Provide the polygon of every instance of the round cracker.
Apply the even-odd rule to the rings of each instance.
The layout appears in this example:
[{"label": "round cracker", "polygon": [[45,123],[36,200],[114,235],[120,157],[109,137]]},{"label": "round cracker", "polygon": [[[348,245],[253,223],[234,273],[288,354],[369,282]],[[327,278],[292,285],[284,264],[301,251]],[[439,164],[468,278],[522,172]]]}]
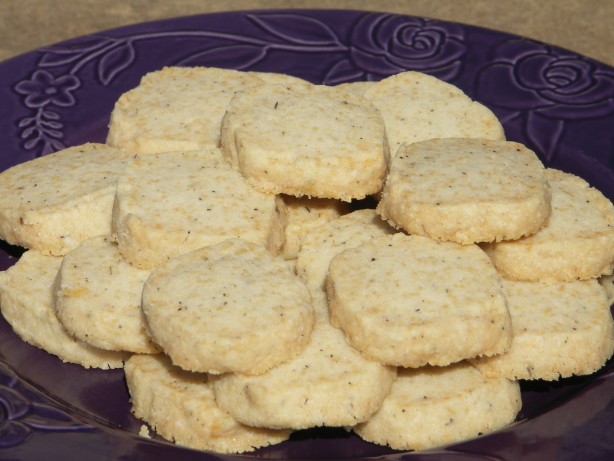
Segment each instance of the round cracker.
[{"label": "round cracker", "polygon": [[408,236],[400,233],[379,238],[343,252],[334,257],[330,264],[327,287],[332,323],[344,331],[349,342],[370,359],[383,363],[407,367],[418,367],[428,364],[441,366],[476,356],[497,354],[508,350],[511,339],[511,324],[499,277],[486,255],[475,245],[461,245],[450,242],[438,242],[422,236]]},{"label": "round cracker", "polygon": [[231,101],[222,123],[221,144],[223,151],[234,167],[240,171],[256,189],[269,193],[284,193],[289,195],[339,199],[346,201],[363,198],[380,190],[387,170],[388,150],[385,142],[384,123],[378,110],[366,99],[334,88],[321,85],[289,84],[269,84],[250,88],[237,92]]},{"label": "round cracker", "polygon": [[217,405],[207,375],[187,372],[171,364],[167,357],[160,354],[156,356],[146,355],[133,355],[125,364],[126,379],[131,399],[132,411],[136,417],[145,421],[161,436],[179,445],[202,450],[210,450],[221,453],[237,453],[248,452],[260,447],[282,442],[289,437],[289,431],[280,431],[252,428],[239,423]]},{"label": "round cracker", "polygon": [[173,363],[189,371],[207,372],[216,374],[230,372],[257,374],[265,371],[298,355],[306,347],[314,321],[314,314],[309,291],[302,281],[292,273],[284,259],[273,257],[264,247],[237,239],[230,239],[221,243],[199,249],[173,259],[163,266],[153,271],[144,286],[142,304],[153,339],[171,358]]},{"label": "round cracker", "polygon": [[150,272],[131,265],[122,258],[116,245],[107,237],[95,237],[85,241],[65,255],[57,276],[54,304],[58,318],[69,333],[82,341],[102,349],[143,353],[155,353],[160,351],[151,340],[141,308],[141,296],[144,283]]},{"label": "round cracker", "polygon": [[533,379],[556,380],[574,375],[588,375],[601,368],[612,355],[614,348],[614,322],[604,290],[596,280],[548,283],[513,281],[503,279],[503,286],[512,320],[513,339],[509,351],[501,355],[475,360],[474,364],[487,376],[498,376],[513,379]]},{"label": "round cracker", "polygon": [[65,254],[87,238],[99,235],[108,235],[111,231],[111,215],[117,178],[125,169],[130,154],[105,145],[88,143],[83,145],[72,147],[11,167],[0,174],[0,238],[12,244],[58,256]]},{"label": "round cracker", "polygon": [[392,161],[390,171],[377,210],[390,223],[413,234],[424,235],[437,240],[458,242],[464,244],[515,239],[535,233],[544,225],[550,214],[550,192],[542,163],[532,151],[520,144],[512,142],[462,138],[449,138],[424,141],[402,146]]},{"label": "round cracker", "polygon": [[386,78],[376,83],[365,91],[364,96],[372,102],[381,112],[384,118],[391,157],[395,156],[398,149],[402,144],[437,138],[481,138],[497,140],[505,139],[502,125],[492,111],[478,102],[472,100],[458,88],[435,77],[415,71],[407,71]]},{"label": "round cracker", "polygon": [[207,67],[167,67],[144,75],[137,87],[121,95],[112,110],[106,144],[139,153],[153,153],[184,150],[196,150],[219,146],[219,142],[221,121],[227,106],[235,91],[253,85],[264,84],[263,80],[255,73],[226,69]]},{"label": "round cracker", "polygon": [[552,213],[546,225],[534,234],[518,240],[493,243],[484,247],[498,269],[506,278],[529,281],[567,281],[594,278],[604,274],[611,274],[614,267],[614,205],[599,191],[580,178],[572,174],[553,169],[547,169],[546,174],[552,193]]},{"label": "round cracker", "polygon": [[416,369],[401,369],[389,395],[385,400],[380,410],[368,421],[355,427],[354,431],[365,440],[400,450],[423,450],[462,441],[495,431],[513,422],[521,407],[521,395],[518,383],[502,378],[486,378],[477,369],[464,362],[443,368],[427,367]]},{"label": "round cracker", "polygon": [[218,243],[229,238],[239,238],[266,246],[273,251],[277,251],[284,241],[284,213],[279,210],[285,207],[281,199],[257,191],[247,184],[243,177],[224,162],[218,148],[204,151],[176,152],[146,155],[135,158],[118,181],[116,201],[113,211],[113,228],[122,256],[131,263],[143,269],[153,269],[171,258],[206,245]]},{"label": "round cracker", "polygon": [[62,257],[48,256],[34,250],[30,250],[25,252],[17,262],[6,271],[0,274],[0,294],[2,315],[21,339],[30,344],[58,357],[64,362],[75,363],[87,368],[99,368],[103,369],[120,368],[129,355],[122,352],[108,351],[94,347],[75,338],[68,333],[57,318],[53,303],[54,283],[62,261]]}]

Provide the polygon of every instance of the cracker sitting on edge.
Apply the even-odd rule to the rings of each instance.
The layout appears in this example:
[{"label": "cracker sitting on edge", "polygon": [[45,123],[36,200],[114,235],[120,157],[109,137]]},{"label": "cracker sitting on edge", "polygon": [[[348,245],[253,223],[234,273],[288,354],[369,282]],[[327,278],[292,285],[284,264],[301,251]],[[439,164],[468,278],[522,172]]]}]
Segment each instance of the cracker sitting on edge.
[{"label": "cracker sitting on edge", "polygon": [[550,214],[550,192],[543,165],[533,152],[520,144],[512,142],[462,138],[448,138],[431,140],[403,145],[392,161],[390,171],[377,210],[384,219],[412,234],[424,235],[440,241],[453,241],[464,244],[515,239],[535,233],[545,224]]},{"label": "cracker sitting on edge", "polygon": [[5,272],[0,272],[0,306],[2,314],[13,330],[23,341],[58,357],[65,362],[80,364],[86,368],[100,368],[104,369],[121,368],[129,354],[95,348],[75,338],[68,333],[57,318],[53,303],[56,276],[63,258],[41,254],[34,249],[25,252],[17,262]]},{"label": "cracker sitting on edge", "polygon": [[221,136],[222,149],[234,167],[240,171],[255,188],[268,193],[284,193],[290,195],[340,199],[346,201],[363,198],[380,190],[387,170],[388,150],[385,142],[384,123],[378,110],[366,99],[334,88],[321,85],[281,84],[254,87],[237,92],[231,101],[222,123]]},{"label": "cracker sitting on edge", "polygon": [[65,255],[58,273],[54,295],[56,314],[67,331],[84,342],[103,349],[144,353],[156,353],[160,350],[151,342],[141,307],[141,298],[143,285],[150,272],[131,265],[122,258],[116,245],[107,236],[88,239]]},{"label": "cracker sitting on edge", "polygon": [[398,149],[402,144],[437,138],[482,138],[496,140],[505,140],[503,128],[499,121],[490,109],[471,99],[458,88],[435,77],[418,72],[408,71],[385,78],[367,89],[364,94],[381,112],[384,118],[391,156],[395,156]]},{"label": "cracker sitting on edge", "polygon": [[503,378],[487,378],[469,364],[464,362],[443,368],[427,367],[416,369],[401,369],[389,395],[385,400],[380,410],[368,421],[355,427],[354,430],[362,439],[399,450],[423,450],[462,441],[495,431],[513,422],[521,407],[521,397],[519,384]]},{"label": "cracker sitting on edge", "polygon": [[230,372],[259,374],[298,355],[307,346],[314,321],[314,314],[310,293],[304,283],[293,274],[285,261],[270,254],[264,247],[237,239],[230,239],[221,243],[199,249],[173,259],[163,266],[153,271],[144,286],[142,304],[152,337],[175,364],[189,371],[206,372],[216,374]]},{"label": "cracker sitting on edge", "polygon": [[488,356],[504,352],[509,348],[511,340],[510,318],[498,275],[486,255],[475,245],[462,245],[450,242],[438,242],[422,236],[409,236],[401,233],[383,237],[342,252],[331,260],[327,282],[327,290],[332,324],[344,330],[348,341],[368,358],[387,364],[413,368],[429,364],[443,366],[475,356]]},{"label": "cracker sitting on edge", "polygon": [[485,245],[485,249],[492,259],[499,272],[509,279],[532,281],[569,281],[593,278],[612,273],[614,265],[614,206],[602,193],[577,176],[554,169],[547,169],[546,174],[552,193],[552,213],[546,225],[535,234],[518,240],[501,242]]},{"label": "cracker sitting on edge", "polygon": [[283,201],[272,195],[262,193],[252,188],[241,175],[225,163],[218,148],[205,151],[177,152],[145,155],[135,158],[117,182],[117,195],[113,212],[113,228],[122,256],[131,263],[143,269],[153,269],[171,258],[206,245],[214,244],[229,238],[239,238],[263,245],[275,252],[282,246],[284,238],[285,214]]},{"label": "cracker sitting on edge", "polygon": [[513,281],[503,279],[503,286],[512,320],[513,339],[509,351],[498,356],[479,359],[472,362],[486,375],[504,377],[511,379],[532,379],[555,380],[576,375],[588,375],[601,368],[612,355],[614,348],[614,324],[605,292],[596,280],[546,283]]},{"label": "cracker sitting on edge", "polygon": [[0,238],[12,244],[54,255],[61,256],[89,237],[111,234],[111,214],[115,193],[115,185],[119,174],[125,170],[130,154],[108,146],[90,143],[65,149],[12,167],[0,174]]},{"label": "cracker sitting on edge", "polygon": [[127,383],[131,399],[132,411],[136,417],[149,423],[155,431],[163,437],[179,445],[202,450],[210,450],[220,453],[237,453],[248,452],[260,447],[282,442],[289,437],[290,431],[278,431],[252,428],[239,423],[217,406],[207,375],[187,372],[171,364],[166,356],[134,355],[126,363],[125,370]]}]

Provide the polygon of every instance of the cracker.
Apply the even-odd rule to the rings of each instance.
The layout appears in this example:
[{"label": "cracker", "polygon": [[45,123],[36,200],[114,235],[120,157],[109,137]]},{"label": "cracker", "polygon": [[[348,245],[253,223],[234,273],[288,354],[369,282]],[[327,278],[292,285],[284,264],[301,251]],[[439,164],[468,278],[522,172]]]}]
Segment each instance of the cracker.
[{"label": "cracker", "polygon": [[144,283],[150,272],[139,269],[131,265],[122,258],[116,245],[107,237],[95,237],[85,241],[79,246],[66,254],[59,269],[54,296],[54,303],[58,318],[68,332],[82,341],[102,349],[143,353],[155,353],[159,350],[152,342],[147,331],[147,326],[141,310],[141,296]]},{"label": "cracker", "polygon": [[260,375],[227,374],[215,379],[213,385],[217,403],[239,421],[257,427],[304,429],[319,426],[352,426],[369,418],[377,410],[388,393],[396,374],[396,369],[367,360],[346,342],[343,333],[331,325],[327,313],[325,293],[313,294],[314,304],[316,308],[316,320],[309,344],[299,356]]},{"label": "cracker", "polygon": [[302,281],[292,273],[283,259],[274,257],[263,247],[237,239],[230,239],[218,244],[202,248],[176,258],[152,272],[144,286],[142,304],[153,339],[171,358],[173,363],[189,371],[209,372],[215,374],[230,372],[257,374],[296,356],[306,347],[315,320],[309,291]]},{"label": "cracker", "polygon": [[285,241],[279,253],[286,259],[296,258],[302,245],[302,242],[305,236],[321,225],[331,221],[348,212],[349,208],[345,202],[329,199],[322,199],[303,197],[283,196],[282,198],[286,206],[287,212],[287,223],[285,229]]},{"label": "cracker", "polygon": [[486,255],[475,245],[461,245],[449,242],[438,242],[422,236],[409,236],[400,233],[379,238],[338,254],[330,263],[327,287],[332,324],[343,330],[348,341],[368,358],[382,363],[407,367],[419,367],[428,364],[442,366],[468,358],[505,352],[509,347],[511,339],[511,324],[499,277]]},{"label": "cracker", "polygon": [[458,88],[435,77],[418,72],[408,71],[385,78],[366,91],[364,95],[380,110],[384,118],[391,156],[395,156],[398,149],[403,143],[411,143],[434,138],[481,138],[497,140],[505,139],[504,131],[498,119],[488,108],[477,102],[472,100]]},{"label": "cracker", "polygon": [[465,138],[446,138],[429,140],[402,146],[392,161],[390,171],[377,210],[383,217],[397,227],[414,234],[425,235],[437,240],[458,242],[463,244],[516,239],[536,232],[544,225],[550,214],[550,192],[543,165],[533,152],[519,143]]},{"label": "cracker", "polygon": [[149,153],[184,150],[199,150],[219,145],[220,124],[228,103],[236,90],[265,83],[257,74],[228,69],[200,67],[166,67],[160,70],[148,73],[142,79],[137,87],[121,95],[117,101],[112,112],[106,142],[110,145],[141,153]]},{"label": "cracker", "polygon": [[602,193],[577,176],[554,169],[547,169],[546,174],[552,193],[552,212],[546,226],[533,235],[518,240],[501,242],[485,245],[485,249],[492,259],[496,267],[506,278],[529,281],[568,281],[593,278],[603,275],[611,274],[614,266],[614,206]]},{"label": "cracker", "polygon": [[417,369],[401,369],[389,395],[385,400],[381,408],[369,421],[354,428],[355,432],[365,440],[400,450],[422,450],[458,442],[484,434],[493,432],[513,422],[521,407],[521,398],[519,384],[503,378],[485,378],[477,369],[466,363],[461,363],[442,368],[428,367]]},{"label": "cracker", "polygon": [[237,453],[248,452],[260,447],[282,442],[289,437],[289,431],[279,431],[251,428],[238,423],[229,415],[217,406],[207,375],[203,374],[190,373],[172,365],[166,356],[134,355],[126,362],[125,370],[127,383],[131,398],[132,411],[136,417],[145,421],[161,436],[179,445],[202,450],[210,450],[221,453]]},{"label": "cracker", "polygon": [[62,255],[78,245],[83,240],[93,236],[109,234],[111,226],[111,214],[117,177],[125,168],[129,154],[104,145],[89,143],[69,148],[14,166],[0,173],[0,238],[12,244],[57,256]]},{"label": "cracker", "polygon": [[379,218],[372,209],[361,209],[345,215],[326,224],[321,225],[311,230],[309,234],[305,236],[301,249],[297,257],[296,272],[307,284],[311,291],[325,290],[325,282],[330,262],[335,255],[346,249],[357,246],[374,238],[390,234],[395,232],[393,228]]},{"label": "cracker", "polygon": [[277,251],[284,240],[283,202],[272,195],[261,193],[249,186],[242,176],[221,160],[219,149],[204,151],[180,152],[153,154],[137,157],[118,180],[116,201],[113,213],[113,226],[122,256],[131,263],[143,269],[150,269],[158,266],[173,257],[204,246],[217,243],[228,238],[240,238],[266,246],[273,251]]},{"label": "cracker", "polygon": [[544,283],[503,280],[503,286],[512,320],[513,339],[509,351],[498,356],[479,359],[473,362],[485,375],[505,377],[511,379],[531,379],[556,380],[574,375],[588,375],[601,368],[612,355],[614,348],[614,323],[603,288],[594,280],[568,282]]},{"label": "cracker", "polygon": [[23,341],[58,357],[64,362],[79,364],[86,368],[121,368],[128,354],[104,350],[93,347],[71,336],[64,328],[56,316],[53,301],[54,282],[63,258],[42,254],[34,249],[25,252],[17,262],[5,272],[0,273],[0,308],[3,316],[15,332]]},{"label": "cracker", "polygon": [[388,151],[385,142],[384,123],[378,110],[367,100],[330,87],[320,85],[288,84],[284,85],[263,85],[238,91],[232,99],[222,122],[221,143],[224,153],[255,188],[268,193],[284,193],[290,195],[340,199],[346,201],[363,198],[380,190],[387,170]]}]

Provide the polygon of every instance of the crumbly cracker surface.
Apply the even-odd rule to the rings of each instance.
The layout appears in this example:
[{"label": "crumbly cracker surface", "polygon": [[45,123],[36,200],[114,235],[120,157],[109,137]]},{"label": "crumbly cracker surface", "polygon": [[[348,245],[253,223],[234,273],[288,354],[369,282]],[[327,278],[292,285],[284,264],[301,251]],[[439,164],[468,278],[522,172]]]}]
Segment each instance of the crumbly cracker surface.
[{"label": "crumbly cracker surface", "polygon": [[511,341],[510,319],[498,275],[486,255],[475,245],[464,245],[448,242],[437,242],[423,236],[409,236],[400,233],[382,237],[340,253],[331,260],[327,282],[327,290],[332,323],[343,330],[348,341],[368,358],[385,364],[409,367],[420,367],[428,364],[442,366],[472,357],[502,353],[508,349]]},{"label": "crumbly cracker surface", "polygon": [[505,377],[509,379],[531,379],[556,380],[574,375],[588,375],[602,367],[614,352],[614,323],[607,298],[602,288],[596,280],[546,283],[503,280],[503,286],[512,319],[513,338],[509,351],[501,355],[475,360],[474,364],[486,375]]},{"label": "crumbly cracker surface", "polygon": [[553,169],[547,169],[546,174],[552,193],[552,213],[546,225],[536,233],[518,240],[498,242],[484,246],[497,268],[506,278],[529,281],[568,281],[589,279],[612,273],[614,266],[614,205],[599,191],[591,186],[584,180],[572,174]]},{"label": "crumbly cracker surface", "polygon": [[392,161],[390,171],[377,209],[384,219],[412,234],[425,235],[436,240],[453,241],[464,244],[516,239],[534,233],[544,226],[550,214],[550,191],[543,164],[533,152],[519,143],[466,138],[447,138],[428,140],[402,146]]},{"label": "crumbly cracker surface", "polygon": [[87,238],[99,235],[109,235],[111,228],[111,214],[115,193],[115,184],[119,175],[126,167],[130,154],[101,144],[89,143],[73,147],[14,166],[0,173],[0,238],[12,244],[39,251],[46,254],[61,256]]},{"label": "crumbly cracker surface", "polygon": [[144,284],[142,305],[152,337],[175,364],[187,370],[217,374],[228,372],[259,374],[298,355],[308,343],[314,321],[314,312],[308,287],[290,270],[283,258],[272,256],[264,247],[238,239],[229,239],[218,244],[204,247],[173,259],[153,272]]},{"label": "crumbly cracker surface", "polygon": [[97,368],[106,369],[123,367],[123,363],[130,354],[105,350],[93,347],[71,336],[62,325],[56,316],[53,299],[54,283],[63,258],[42,254],[34,250],[29,250],[24,253],[15,265],[0,274],[0,308],[3,316],[18,336],[26,342],[60,358],[64,362],[75,363],[87,368]]}]

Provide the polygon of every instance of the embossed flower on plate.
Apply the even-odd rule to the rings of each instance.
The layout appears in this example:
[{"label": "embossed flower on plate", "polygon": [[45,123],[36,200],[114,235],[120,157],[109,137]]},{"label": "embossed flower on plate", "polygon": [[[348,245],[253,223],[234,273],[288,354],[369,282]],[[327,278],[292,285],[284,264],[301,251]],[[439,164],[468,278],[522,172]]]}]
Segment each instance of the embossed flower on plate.
[{"label": "embossed flower on plate", "polygon": [[[481,82],[479,94],[481,98],[502,107],[520,110],[529,109],[551,118],[570,119],[597,117],[609,114],[614,108],[614,76],[588,59],[566,51],[526,40],[511,41],[499,49],[500,57],[482,71],[480,78]],[[506,88],[505,92],[497,90],[502,86]]]},{"label": "embossed flower on plate", "polygon": [[80,82],[78,78],[73,75],[65,75],[55,78],[50,72],[43,70],[36,70],[32,75],[30,79],[21,81],[15,86],[15,90],[20,94],[25,95],[25,103],[27,107],[34,108],[44,107],[51,104],[61,107],[67,107],[75,105],[75,99],[72,92],[80,86]]},{"label": "embossed flower on plate", "polygon": [[462,29],[449,24],[442,24],[436,21],[427,19],[383,14],[365,16],[355,24],[352,34],[350,54],[356,66],[369,74],[385,76],[408,70],[424,72],[449,81],[459,73],[461,66],[461,58],[466,51]]},{"label": "embossed flower on plate", "polygon": [[559,142],[567,128],[568,122],[606,117],[614,112],[614,72],[589,59],[565,50],[524,39],[516,39],[503,43],[496,51],[496,58],[482,69],[479,75],[478,97],[480,101],[500,110],[500,117],[504,125],[521,124],[523,137],[548,159],[552,160],[559,150]]}]

